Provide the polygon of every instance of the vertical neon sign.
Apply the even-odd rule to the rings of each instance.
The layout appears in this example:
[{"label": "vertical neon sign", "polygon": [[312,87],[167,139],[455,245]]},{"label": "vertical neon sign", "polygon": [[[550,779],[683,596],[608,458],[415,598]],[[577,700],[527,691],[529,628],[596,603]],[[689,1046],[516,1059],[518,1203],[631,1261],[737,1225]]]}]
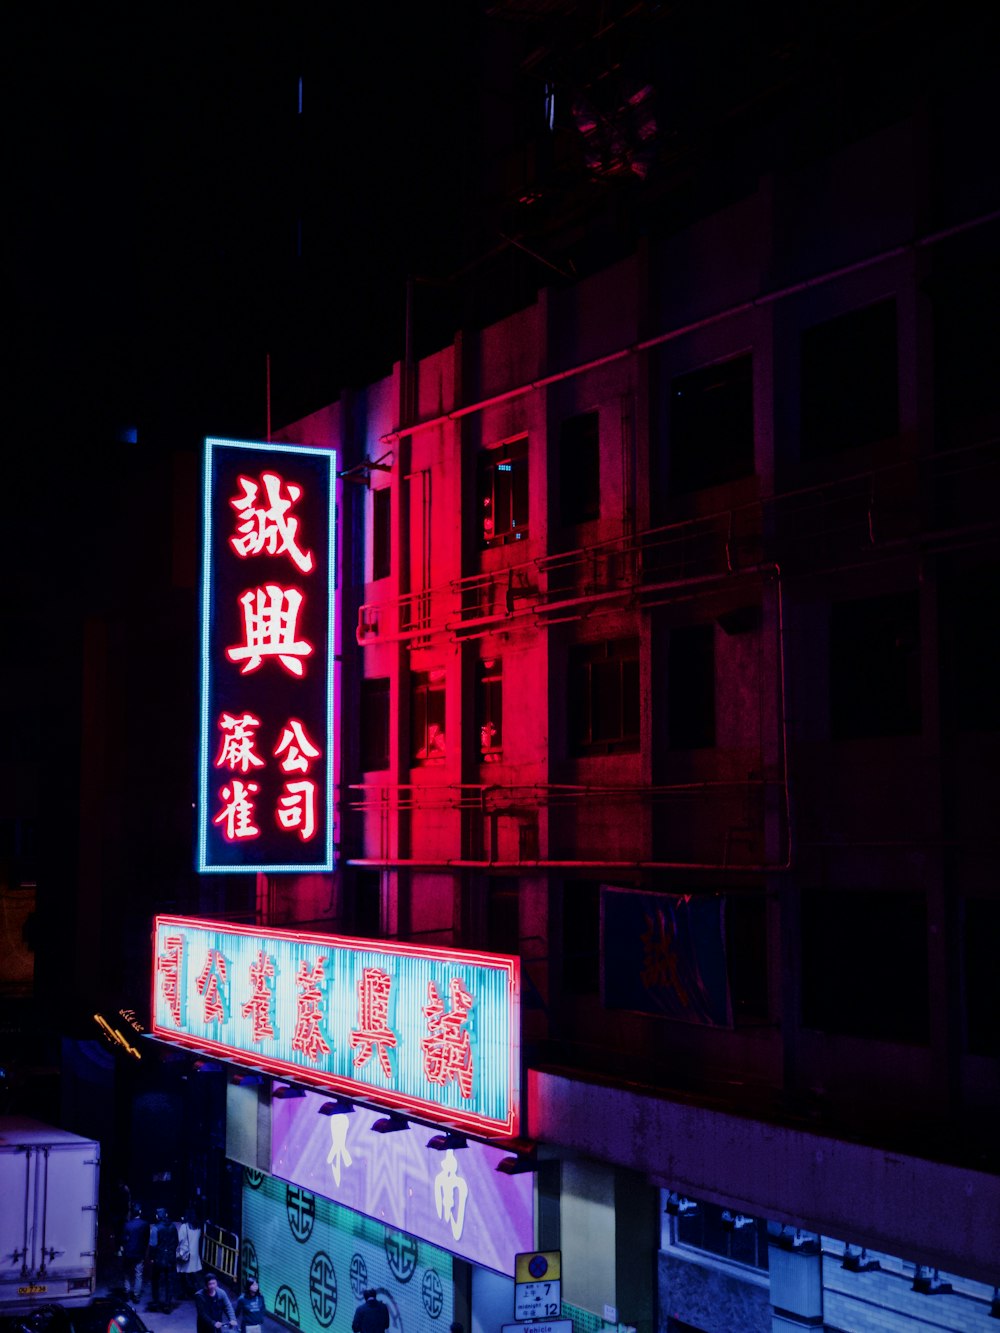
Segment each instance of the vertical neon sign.
[{"label": "vertical neon sign", "polygon": [[333,711],[335,500],[336,458],[332,451],[296,446],[210,439],[204,442],[198,838],[197,867],[200,873],[321,871],[333,869]]}]

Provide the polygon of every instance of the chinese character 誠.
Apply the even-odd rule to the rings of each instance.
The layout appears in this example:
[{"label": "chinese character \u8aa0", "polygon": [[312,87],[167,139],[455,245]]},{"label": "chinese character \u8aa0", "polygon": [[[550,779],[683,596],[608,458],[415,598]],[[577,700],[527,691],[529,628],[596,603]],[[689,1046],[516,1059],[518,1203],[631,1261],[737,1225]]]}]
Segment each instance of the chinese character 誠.
[{"label": "chinese character \u8aa0", "polygon": [[252,1018],[252,1040],[257,1043],[267,1037],[274,1037],[274,1032],[271,1022],[271,1010],[275,973],[274,960],[259,949],[257,959],[249,968],[252,991],[251,998],[241,1007],[243,1016]]},{"label": "chinese character \u8aa0", "polygon": [[391,976],[376,968],[365,968],[357,987],[359,999],[358,1010],[358,1028],[351,1031],[350,1044],[356,1051],[353,1061],[354,1067],[361,1068],[371,1057],[377,1050],[380,1065],[388,1078],[393,1076],[388,1050],[397,1046],[397,1038],[388,1026],[388,1008],[391,989]]},{"label": "chinese character \u8aa0", "polygon": [[201,972],[196,979],[196,989],[204,1001],[204,1018],[206,1022],[227,1022],[229,1008],[227,977],[227,963],[225,957],[219,950],[209,949]]},{"label": "chinese character \u8aa0", "polygon": [[447,1012],[434,982],[428,982],[428,1004],[422,1008],[430,1035],[421,1039],[425,1077],[429,1081],[443,1086],[453,1081],[457,1081],[461,1095],[466,1098],[472,1097],[473,1069],[470,1032],[462,1028],[475,1002],[459,978],[453,978],[449,985],[451,1009]]},{"label": "chinese character \u8aa0", "polygon": [[303,659],[314,653],[313,645],[298,636],[297,621],[304,600],[303,594],[295,588],[282,588],[274,583],[246,590],[239,599],[243,614],[244,642],[227,648],[227,656],[231,662],[243,662],[241,674],[247,674],[258,669],[266,658],[276,658],[290,674],[300,677],[304,674]]},{"label": "chinese character \u8aa0", "polygon": [[289,512],[302,495],[302,487],[290,482],[282,493],[283,479],[275,473],[265,472],[260,476],[264,491],[261,504],[257,503],[260,488],[256,482],[242,475],[238,481],[244,493],[229,501],[239,518],[235,536],[230,538],[231,547],[243,558],[263,553],[267,555],[287,554],[302,573],[311,573],[313,566],[313,553],[300,550],[297,539],[299,522]]},{"label": "chinese character \u8aa0", "polygon": [[304,960],[300,962],[296,979],[299,990],[295,1031],[291,1043],[292,1049],[300,1051],[315,1063],[320,1054],[329,1054],[330,1048],[324,1038],[320,1029],[323,1020],[322,1003],[323,998],[322,987],[326,959],[324,955],[318,959],[311,971]]}]

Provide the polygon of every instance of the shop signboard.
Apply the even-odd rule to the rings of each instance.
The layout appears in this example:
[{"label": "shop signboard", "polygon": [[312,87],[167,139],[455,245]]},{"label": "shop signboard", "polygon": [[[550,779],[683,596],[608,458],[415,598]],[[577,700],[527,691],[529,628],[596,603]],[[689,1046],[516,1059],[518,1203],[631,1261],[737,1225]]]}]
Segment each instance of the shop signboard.
[{"label": "shop signboard", "polygon": [[510,1152],[469,1138],[465,1147],[441,1151],[427,1146],[434,1130],[413,1122],[407,1132],[381,1134],[372,1129],[380,1114],[358,1105],[350,1111],[312,1091],[303,1098],[272,1101],[271,1136],[271,1174],[443,1248],[473,1264],[513,1277],[515,1255],[533,1242],[533,1174],[498,1174],[497,1166]]},{"label": "shop signboard", "polygon": [[520,960],[513,956],[239,925],[175,916],[155,918],[152,973],[151,1035],[315,1087],[341,1093],[487,1137],[516,1137],[520,1121]]}]

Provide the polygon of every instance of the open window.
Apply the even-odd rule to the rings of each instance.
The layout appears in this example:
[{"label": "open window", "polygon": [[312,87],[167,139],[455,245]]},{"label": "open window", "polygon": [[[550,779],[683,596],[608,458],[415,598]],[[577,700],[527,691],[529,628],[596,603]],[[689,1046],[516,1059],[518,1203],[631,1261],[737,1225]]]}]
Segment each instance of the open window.
[{"label": "open window", "polygon": [[526,437],[518,437],[485,450],[479,455],[478,472],[478,491],[480,533],[483,546],[501,545],[523,539],[528,533],[528,458]]},{"label": "open window", "polygon": [[497,762],[502,758],[503,738],[502,680],[502,662],[500,658],[481,658],[477,664],[476,695],[476,722],[480,759],[484,764]]},{"label": "open window", "polygon": [[414,763],[424,764],[443,762],[446,752],[445,719],[445,670],[442,668],[430,671],[413,673],[411,679],[411,723],[412,741],[411,758]]}]

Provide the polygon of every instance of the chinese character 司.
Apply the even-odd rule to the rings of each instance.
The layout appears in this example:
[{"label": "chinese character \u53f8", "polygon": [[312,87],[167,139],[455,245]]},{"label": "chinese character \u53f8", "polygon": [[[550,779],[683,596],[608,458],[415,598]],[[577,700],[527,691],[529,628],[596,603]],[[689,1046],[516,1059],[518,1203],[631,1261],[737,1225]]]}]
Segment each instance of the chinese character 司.
[{"label": "chinese character \u53f8", "polygon": [[290,674],[301,677],[304,673],[303,658],[312,655],[313,647],[309,642],[297,638],[297,620],[303,601],[303,594],[295,588],[284,589],[273,583],[245,591],[239,599],[243,611],[244,643],[227,648],[226,653],[230,661],[244,663],[240,674],[248,674],[261,666],[265,657],[276,657]]},{"label": "chinese character \u53f8", "polygon": [[431,1036],[421,1039],[425,1075],[429,1082],[443,1085],[457,1080],[462,1097],[472,1097],[473,1067],[470,1032],[462,1028],[475,1002],[459,977],[454,977],[449,984],[450,1011],[446,1012],[435,983],[428,982],[428,1004],[422,1008]]},{"label": "chinese character \u53f8", "polygon": [[355,1067],[360,1068],[370,1059],[373,1051],[377,1050],[380,1064],[386,1076],[391,1077],[392,1071],[387,1048],[396,1048],[397,1038],[388,1026],[388,1007],[391,988],[391,976],[376,968],[365,968],[357,987],[359,999],[358,1008],[358,1028],[351,1031],[350,1044],[356,1051],[353,1062]]},{"label": "chinese character \u53f8", "polygon": [[229,538],[233,549],[242,557],[264,553],[268,555],[288,554],[301,572],[310,573],[314,564],[312,552],[302,552],[297,543],[298,519],[289,515],[289,511],[302,495],[302,488],[294,483],[288,483],[286,496],[282,494],[283,479],[275,473],[265,472],[261,475],[266,501],[260,505],[256,503],[260,488],[256,482],[245,476],[238,477],[243,495],[230,500],[230,504],[241,520],[237,525],[237,535]]}]

